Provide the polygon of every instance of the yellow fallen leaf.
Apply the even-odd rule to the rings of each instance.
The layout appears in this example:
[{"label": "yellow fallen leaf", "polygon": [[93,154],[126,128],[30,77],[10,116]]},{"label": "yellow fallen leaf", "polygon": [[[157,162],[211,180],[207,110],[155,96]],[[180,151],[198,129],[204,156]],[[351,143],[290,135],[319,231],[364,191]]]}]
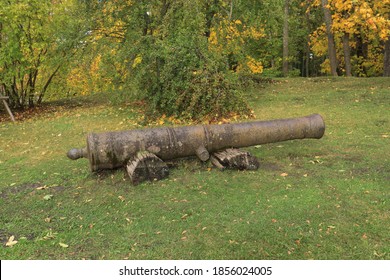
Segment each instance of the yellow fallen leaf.
[{"label": "yellow fallen leaf", "polygon": [[185,219],[188,217],[188,214],[185,214],[180,218],[184,220]]},{"label": "yellow fallen leaf", "polygon": [[60,241],[59,245],[64,248],[68,248],[70,246],[68,244],[62,243]]},{"label": "yellow fallen leaf", "polygon": [[288,173],[284,173],[280,174],[280,176],[284,177],[288,176]]},{"label": "yellow fallen leaf", "polygon": [[13,246],[17,243],[19,242],[17,241],[16,241],[14,236],[12,235],[9,239],[5,245],[8,247],[12,247]]}]

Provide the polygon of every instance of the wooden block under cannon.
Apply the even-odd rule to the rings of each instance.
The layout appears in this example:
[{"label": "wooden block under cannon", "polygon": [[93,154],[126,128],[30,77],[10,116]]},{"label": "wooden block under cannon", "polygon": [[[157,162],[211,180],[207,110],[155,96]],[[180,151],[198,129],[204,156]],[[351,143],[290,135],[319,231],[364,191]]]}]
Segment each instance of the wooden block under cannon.
[{"label": "wooden block under cannon", "polygon": [[248,152],[237,149],[232,148],[228,149],[218,152],[212,154],[211,159],[213,164],[217,167],[222,170],[226,168],[244,170],[257,170],[259,167],[259,162],[257,158],[253,156]]},{"label": "wooden block under cannon", "polygon": [[130,178],[133,185],[136,185],[144,181],[160,180],[166,178],[169,174],[169,169],[166,163],[152,153],[145,151],[141,151],[136,154],[132,159],[130,159],[126,167],[128,173]]}]

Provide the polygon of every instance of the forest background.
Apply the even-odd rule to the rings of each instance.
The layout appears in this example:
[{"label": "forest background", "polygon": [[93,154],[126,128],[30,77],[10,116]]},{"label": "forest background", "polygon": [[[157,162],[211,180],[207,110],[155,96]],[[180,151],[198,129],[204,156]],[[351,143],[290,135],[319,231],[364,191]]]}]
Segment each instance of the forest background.
[{"label": "forest background", "polygon": [[148,116],[166,115],[184,119],[210,119],[229,116],[250,115],[251,111],[242,94],[247,84],[265,82],[274,77],[298,76],[309,77],[324,75],[365,77],[390,76],[390,0],[266,0],[262,1],[250,0],[154,0],[148,1],[90,0],[0,0],[0,94],[9,97],[9,104],[16,109],[36,106],[47,100],[104,92],[133,100],[141,100],[146,107]]}]

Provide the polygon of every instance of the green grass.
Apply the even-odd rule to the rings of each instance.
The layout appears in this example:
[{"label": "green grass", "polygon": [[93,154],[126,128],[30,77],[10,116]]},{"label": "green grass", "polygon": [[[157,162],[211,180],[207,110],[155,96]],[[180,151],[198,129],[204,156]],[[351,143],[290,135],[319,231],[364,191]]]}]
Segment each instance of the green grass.
[{"label": "green grass", "polygon": [[[161,181],[132,186],[123,170],[107,171],[96,174],[90,173],[87,160],[71,161],[64,156],[69,148],[85,146],[85,135],[90,131],[103,131],[138,128],[141,118],[139,108],[133,104],[105,102],[106,96],[93,96],[82,99],[80,106],[56,105],[47,112],[16,123],[4,122],[0,124],[0,223],[0,259],[332,259],[390,259],[390,80],[383,78],[361,79],[286,79],[248,92],[248,99],[258,119],[271,119],[302,116],[318,112],[325,118],[326,128],[325,136],[320,140],[307,139],[252,147],[247,149],[261,160],[261,168],[256,171],[219,171],[207,163],[201,163],[194,159],[180,159],[169,178]],[[13,234],[18,243],[11,247],[4,245]],[[67,249],[59,243],[68,244]]]}]

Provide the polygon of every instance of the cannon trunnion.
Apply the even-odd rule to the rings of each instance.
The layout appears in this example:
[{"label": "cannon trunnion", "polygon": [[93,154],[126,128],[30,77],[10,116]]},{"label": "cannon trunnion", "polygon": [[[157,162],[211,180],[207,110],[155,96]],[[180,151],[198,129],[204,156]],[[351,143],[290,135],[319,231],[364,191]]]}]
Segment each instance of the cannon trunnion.
[{"label": "cannon trunnion", "polygon": [[168,160],[196,155],[203,161],[209,160],[211,153],[230,148],[237,148],[296,139],[313,138],[319,139],[324,135],[325,125],[322,117],[316,113],[305,117],[273,120],[269,121],[256,121],[240,123],[213,125],[200,125],[176,127],[162,127],[100,133],[88,133],[87,138],[87,147],[80,149],[71,149],[66,155],[71,159],[88,158],[91,171],[95,171],[103,169],[112,169],[124,166],[139,152],[148,152],[163,160]]}]

